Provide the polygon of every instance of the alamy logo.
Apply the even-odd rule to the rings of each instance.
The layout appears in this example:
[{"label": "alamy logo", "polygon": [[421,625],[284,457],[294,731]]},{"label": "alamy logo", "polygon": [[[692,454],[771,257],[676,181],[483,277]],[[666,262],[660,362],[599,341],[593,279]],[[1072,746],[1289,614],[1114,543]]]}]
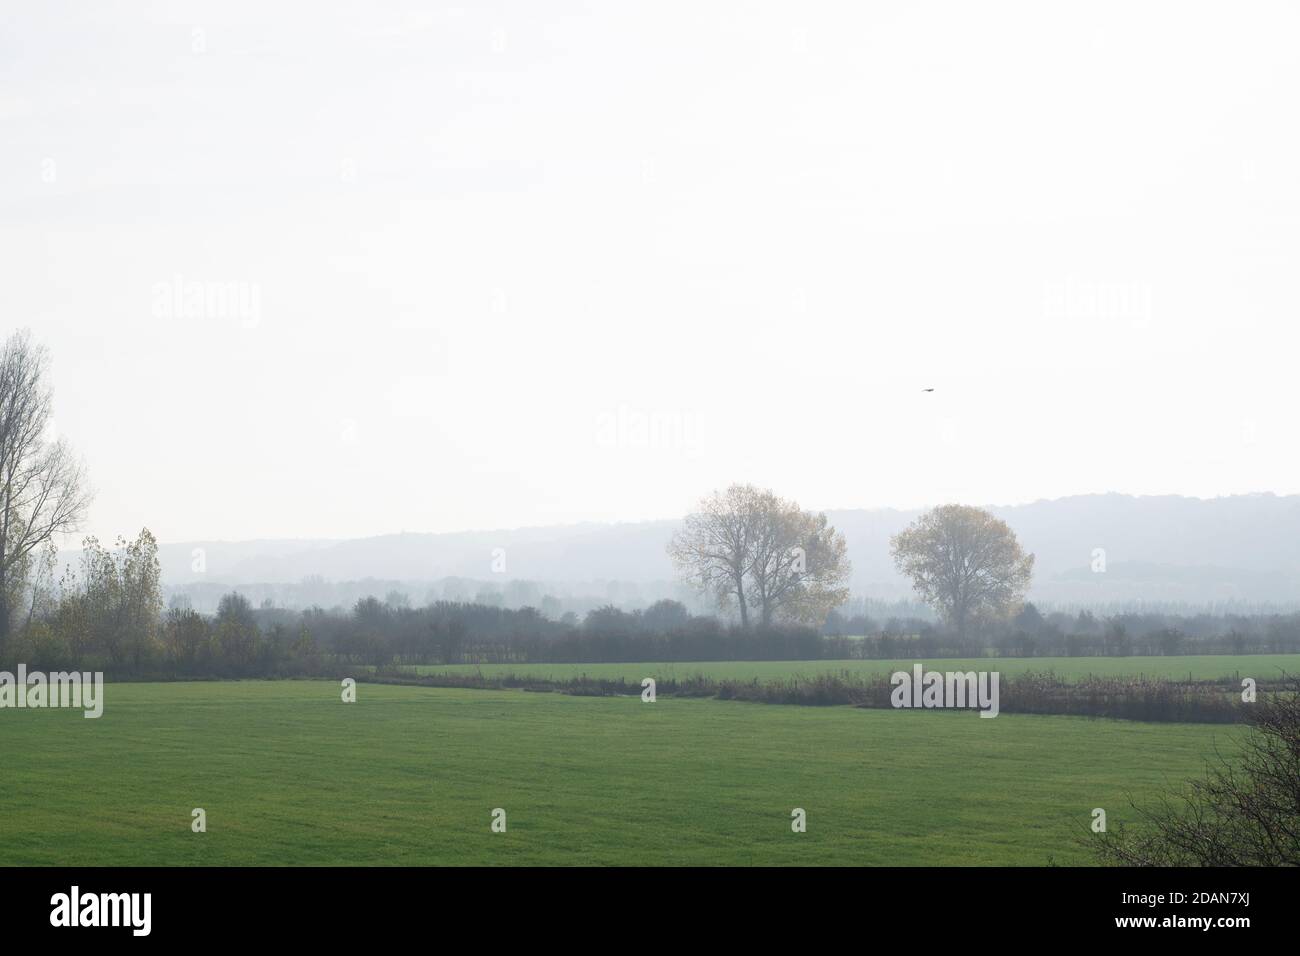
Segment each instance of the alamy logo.
[{"label": "alamy logo", "polygon": [[920,663],[914,665],[913,672],[900,671],[892,673],[891,684],[895,686],[891,694],[891,703],[894,708],[979,708],[981,718],[995,718],[999,712],[999,690],[1000,674],[996,672],[924,672]]},{"label": "alamy logo", "polygon": [[41,672],[28,672],[25,664],[18,664],[17,675],[7,671],[0,671],[0,708],[82,708],[86,719],[99,718],[103,712],[103,672],[55,672],[47,675]]},{"label": "alamy logo", "polygon": [[152,310],[154,317],[162,319],[238,319],[244,328],[254,329],[261,323],[261,287],[259,283],[241,280],[223,281],[187,281],[182,275],[175,275],[171,282],[159,282],[154,285]]},{"label": "alamy logo", "polygon": [[56,927],[130,927],[136,937],[149,936],[151,929],[151,893],[90,893],[82,895],[78,886],[72,885],[70,893],[58,893],[51,897],[50,925]]}]

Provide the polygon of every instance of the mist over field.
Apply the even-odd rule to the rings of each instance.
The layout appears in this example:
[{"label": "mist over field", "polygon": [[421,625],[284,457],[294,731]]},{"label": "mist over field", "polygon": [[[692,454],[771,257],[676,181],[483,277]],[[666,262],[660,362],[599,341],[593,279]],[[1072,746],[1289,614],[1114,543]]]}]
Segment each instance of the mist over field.
[{"label": "mist over field", "polygon": [[[471,597],[483,588],[500,590],[505,607],[537,602],[545,592],[606,599],[617,605],[643,606],[660,597],[685,597],[664,549],[679,521],[579,525],[440,534],[412,532],[351,540],[194,541],[160,545],[163,582],[172,592],[188,594],[197,606],[213,606],[223,587],[236,586],[259,598],[273,595],[279,604],[330,603],[356,590],[382,595],[393,586],[418,602],[427,597]],[[1137,497],[1110,493],[988,509],[1006,521],[1036,558],[1036,576],[1029,598],[1050,604],[1185,606],[1197,610],[1245,606],[1289,608],[1300,602],[1300,496],[1249,495],[1207,500],[1170,496]],[[889,540],[921,512],[892,509],[829,510],[826,515],[847,539],[853,596],[882,601],[910,599],[911,588],[889,559]],[[1106,552],[1105,571],[1094,570],[1096,548]],[[493,553],[504,550],[504,570],[494,570]],[[301,584],[295,591],[250,585]],[[204,555],[203,570],[195,570],[196,548]],[[510,587],[510,582],[532,583],[533,588]]]}]

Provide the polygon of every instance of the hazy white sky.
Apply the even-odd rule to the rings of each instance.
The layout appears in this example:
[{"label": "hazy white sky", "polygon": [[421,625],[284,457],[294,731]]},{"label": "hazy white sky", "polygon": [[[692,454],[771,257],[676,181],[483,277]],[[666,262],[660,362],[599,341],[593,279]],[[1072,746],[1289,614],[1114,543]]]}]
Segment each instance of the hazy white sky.
[{"label": "hazy white sky", "polygon": [[1300,8],[1288,3],[627,3],[222,3],[7,4],[0,21],[0,332],[25,325],[54,352],[58,428],[84,453],[98,493],[89,529],[107,538],[148,524],[162,540],[368,534],[679,516],[703,493],[737,479],[766,484],[810,507],[920,506],[950,499],[999,504],[1092,491],[1193,494],[1300,490],[1296,360],[1300,248]]}]

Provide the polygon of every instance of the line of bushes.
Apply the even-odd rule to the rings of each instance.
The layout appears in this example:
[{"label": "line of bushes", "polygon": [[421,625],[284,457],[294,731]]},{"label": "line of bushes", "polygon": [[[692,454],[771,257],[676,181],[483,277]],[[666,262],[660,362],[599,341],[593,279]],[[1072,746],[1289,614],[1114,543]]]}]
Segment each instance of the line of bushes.
[{"label": "line of bushes", "polygon": [[[1000,675],[998,706],[1001,713],[1085,716],[1153,722],[1234,723],[1247,719],[1251,705],[1242,702],[1240,684],[1231,679],[1174,681],[1135,677],[1091,677],[1069,682],[1050,672],[1029,672],[1015,675]],[[886,675],[863,675],[844,671],[834,674],[766,680],[734,680],[694,676],[682,679],[656,679],[656,695],[810,706],[849,706],[891,710],[894,685]],[[475,689],[516,689],[584,696],[640,696],[644,690],[639,682],[579,675],[561,680],[524,675],[442,674],[416,675],[400,669],[386,668],[357,679],[379,683]],[[1255,689],[1260,696],[1282,692],[1287,685],[1284,679],[1260,681]]]}]

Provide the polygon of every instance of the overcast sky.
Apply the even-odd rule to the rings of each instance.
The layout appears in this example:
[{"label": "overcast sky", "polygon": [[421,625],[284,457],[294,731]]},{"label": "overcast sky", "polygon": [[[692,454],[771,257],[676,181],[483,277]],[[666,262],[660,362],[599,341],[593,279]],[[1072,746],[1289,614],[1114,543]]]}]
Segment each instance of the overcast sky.
[{"label": "overcast sky", "polygon": [[84,454],[98,494],[88,529],[108,538],[147,525],[164,541],[293,536],[326,537],[680,516],[702,494],[733,481],[755,481],[816,508],[1017,502],[1084,492],[1180,493],[1300,492],[1296,359],[1300,252],[1300,8],[1286,3],[973,4],[754,2],[238,3],[7,4],[0,21],[0,325],[28,328],[53,351],[58,429]]}]

